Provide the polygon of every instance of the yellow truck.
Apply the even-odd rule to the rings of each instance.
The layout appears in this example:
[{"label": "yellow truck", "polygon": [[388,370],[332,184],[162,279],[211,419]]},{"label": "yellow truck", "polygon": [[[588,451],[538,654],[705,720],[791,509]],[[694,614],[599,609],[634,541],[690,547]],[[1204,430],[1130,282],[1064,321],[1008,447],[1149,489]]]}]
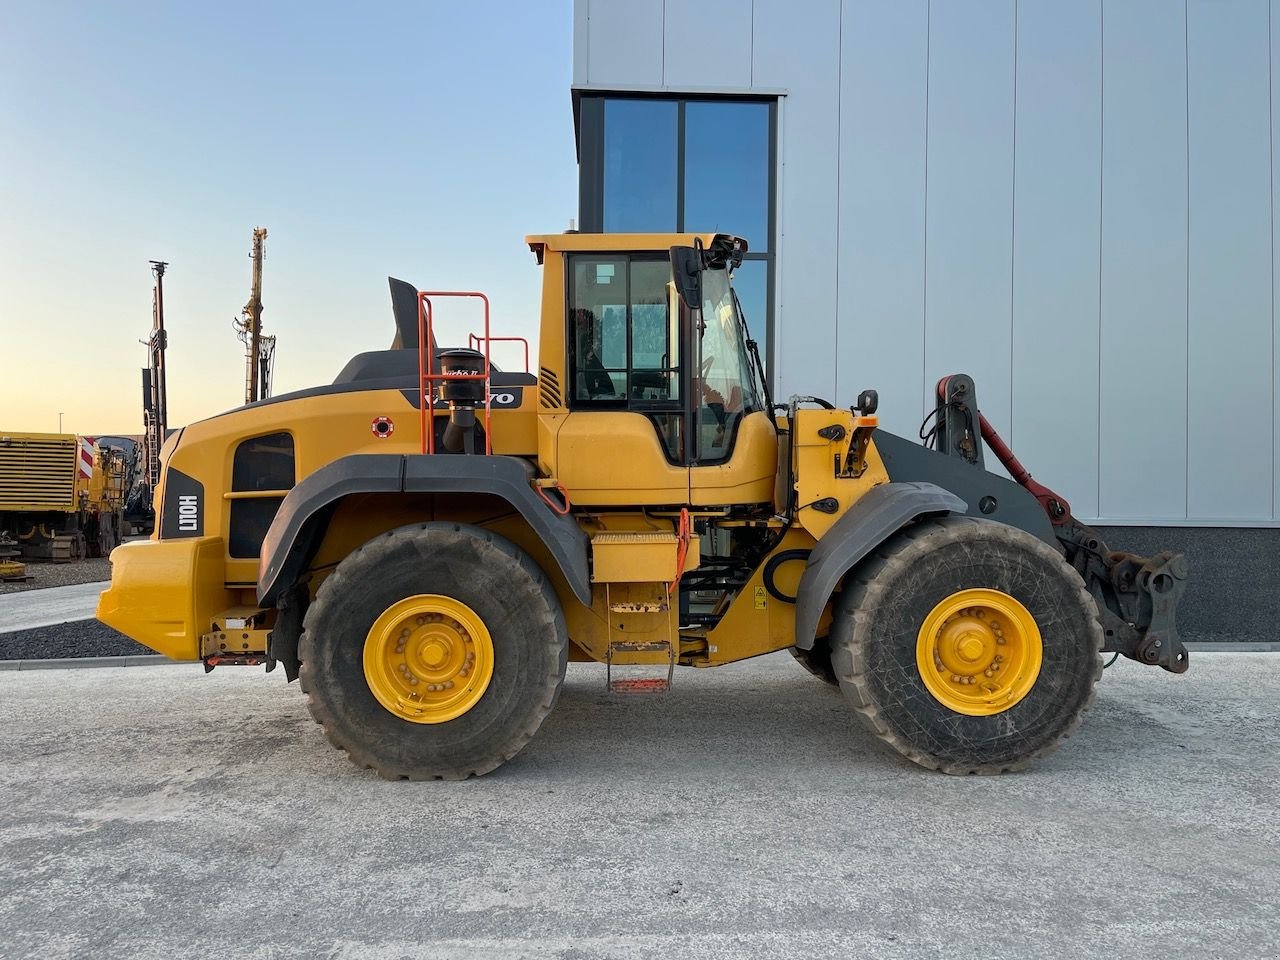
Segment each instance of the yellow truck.
[{"label": "yellow truck", "polygon": [[67,434],[0,432],[0,528],[21,545],[23,557],[64,560],[85,556],[107,556],[121,540],[128,475],[126,455],[118,448],[97,442],[96,438]]}]

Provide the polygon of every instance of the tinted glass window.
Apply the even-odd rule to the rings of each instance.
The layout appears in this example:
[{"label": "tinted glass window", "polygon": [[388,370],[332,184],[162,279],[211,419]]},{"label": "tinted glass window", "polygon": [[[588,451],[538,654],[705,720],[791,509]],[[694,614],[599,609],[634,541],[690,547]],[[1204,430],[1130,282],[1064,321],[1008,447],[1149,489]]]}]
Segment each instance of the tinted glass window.
[{"label": "tinted glass window", "polygon": [[259,558],[262,542],[283,500],[277,496],[259,499],[231,500],[228,552],[232,558]]},{"label": "tinted glass window", "polygon": [[621,256],[613,258],[574,258],[571,314],[576,400],[619,401],[670,401],[679,399],[677,315],[670,309],[670,269],[668,261],[634,260]]},{"label": "tinted glass window", "polygon": [[[747,239],[751,252],[766,252],[769,247],[769,104],[753,102],[705,102],[691,101],[686,104],[684,174],[684,228],[689,231],[730,233]],[[606,196],[606,218],[610,203]]]},{"label": "tinted glass window", "polygon": [[609,232],[667,232],[676,230],[677,132],[677,103],[670,101],[636,100],[607,100],[604,112],[604,231]]},{"label": "tinted glass window", "polygon": [[276,433],[255,438],[242,442],[236,449],[233,466],[232,490],[236,492],[291,489],[294,484],[294,445],[292,436],[287,433]]}]

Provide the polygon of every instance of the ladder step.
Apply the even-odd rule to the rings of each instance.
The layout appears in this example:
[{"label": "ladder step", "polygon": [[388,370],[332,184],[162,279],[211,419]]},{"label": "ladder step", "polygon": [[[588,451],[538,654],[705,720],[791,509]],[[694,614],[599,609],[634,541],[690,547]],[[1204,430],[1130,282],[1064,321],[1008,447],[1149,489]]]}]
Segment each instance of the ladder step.
[{"label": "ladder step", "polygon": [[667,603],[655,602],[624,602],[612,603],[608,606],[611,612],[627,614],[657,613],[666,612],[669,608]]},{"label": "ladder step", "polygon": [[671,687],[671,680],[662,676],[658,678],[628,678],[610,679],[609,684],[609,692],[620,694],[641,694],[660,693],[669,691]]},{"label": "ladder step", "polygon": [[672,648],[671,642],[664,640],[658,641],[614,641],[610,646],[611,651],[638,652],[670,652]]},{"label": "ladder step", "polygon": [[[671,641],[610,641],[606,661],[606,676],[607,688],[610,693],[633,694],[663,693],[670,690],[674,673],[675,657],[675,646]],[[614,657],[616,653],[666,653],[666,664],[618,664],[629,669],[639,669],[665,666],[665,675],[656,677],[614,676]]]}]

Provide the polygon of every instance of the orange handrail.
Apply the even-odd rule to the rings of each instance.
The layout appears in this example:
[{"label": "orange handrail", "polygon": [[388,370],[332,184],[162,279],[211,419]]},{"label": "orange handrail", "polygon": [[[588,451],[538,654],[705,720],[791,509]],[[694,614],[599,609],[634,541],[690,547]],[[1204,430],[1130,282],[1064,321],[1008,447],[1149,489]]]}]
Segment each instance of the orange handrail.
[{"label": "orange handrail", "polygon": [[469,346],[473,349],[480,349],[480,344],[487,341],[502,342],[518,342],[523,344],[524,350],[525,374],[530,373],[530,347],[527,338],[516,336],[500,336],[484,337],[471,333],[469,337]]}]

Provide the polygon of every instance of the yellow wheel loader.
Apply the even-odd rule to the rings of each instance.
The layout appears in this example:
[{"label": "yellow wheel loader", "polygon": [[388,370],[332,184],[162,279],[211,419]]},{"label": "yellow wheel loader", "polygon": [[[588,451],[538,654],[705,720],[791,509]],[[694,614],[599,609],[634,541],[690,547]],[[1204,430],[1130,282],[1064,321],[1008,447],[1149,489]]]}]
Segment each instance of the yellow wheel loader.
[{"label": "yellow wheel loader", "polygon": [[[115,550],[113,582],[100,601],[99,619],[169,657],[215,666],[278,665],[307,692],[312,715],[355,762],[391,779],[463,778],[491,771],[520,751],[557,702],[568,660],[599,662],[607,688],[618,693],[661,692],[679,667],[711,667],[784,649],[844,695],[878,738],[917,764],[955,774],[1021,769],[1073,731],[1090,701],[1105,650],[1181,673],[1188,664],[1173,618],[1187,575],[1182,556],[1139,557],[1110,551],[1056,494],[1032,480],[981,414],[970,377],[945,378],[922,444],[878,430],[876,393],[866,389],[849,408],[801,395],[775,406],[731,279],[747,244],[728,235],[569,235],[527,237],[544,277],[536,372],[504,372],[493,363],[488,302],[469,291],[425,291],[391,280],[397,330],[391,350],[356,355],[332,384],[258,402],[181,429],[165,444],[156,533]],[[454,296],[476,297],[486,320],[467,348],[436,344],[436,312]],[[984,449],[997,456],[1013,480],[985,470]]]}]

